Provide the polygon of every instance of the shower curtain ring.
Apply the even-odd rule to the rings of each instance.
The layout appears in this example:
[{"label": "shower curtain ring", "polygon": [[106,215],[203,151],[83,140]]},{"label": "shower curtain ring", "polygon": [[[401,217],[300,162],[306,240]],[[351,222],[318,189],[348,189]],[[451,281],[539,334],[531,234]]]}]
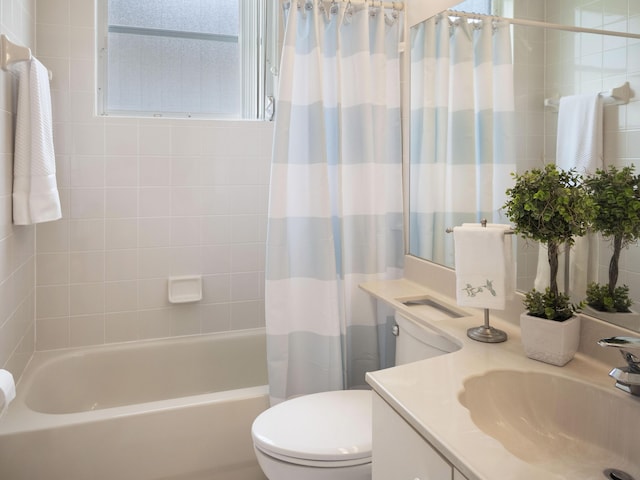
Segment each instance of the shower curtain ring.
[{"label": "shower curtain ring", "polygon": [[345,9],[345,18],[349,20],[350,22],[350,18],[353,14],[353,10],[352,1],[350,0],[348,0]]},{"label": "shower curtain ring", "polygon": [[374,18],[377,14],[377,13],[375,9],[375,0],[371,0],[371,2],[369,5],[369,0],[365,0],[365,4],[368,9],[370,18]]}]

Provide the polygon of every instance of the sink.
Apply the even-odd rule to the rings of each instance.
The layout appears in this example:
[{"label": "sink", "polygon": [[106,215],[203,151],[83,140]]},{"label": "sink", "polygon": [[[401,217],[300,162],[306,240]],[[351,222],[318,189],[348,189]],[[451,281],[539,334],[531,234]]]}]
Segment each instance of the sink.
[{"label": "sink", "polygon": [[[472,420],[479,429],[499,442],[512,454],[526,462],[553,473],[567,475],[562,478],[599,479],[633,478],[640,480],[640,400],[614,391],[584,382],[552,374],[509,370],[495,370],[482,375],[467,378],[457,400],[469,411]],[[603,473],[607,468],[626,472],[630,477],[618,476]]]}]

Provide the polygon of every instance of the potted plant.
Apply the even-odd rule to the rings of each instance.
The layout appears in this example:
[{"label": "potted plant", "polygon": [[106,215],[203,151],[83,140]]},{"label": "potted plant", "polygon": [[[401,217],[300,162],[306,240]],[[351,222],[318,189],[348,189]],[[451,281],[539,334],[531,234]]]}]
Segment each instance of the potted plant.
[{"label": "potted plant", "polygon": [[571,246],[575,237],[584,235],[588,230],[593,214],[593,201],[582,182],[582,177],[573,170],[566,171],[559,169],[553,164],[548,164],[542,169],[533,169],[520,174],[512,174],[516,184],[506,192],[509,198],[504,207],[507,216],[513,224],[515,233],[526,239],[538,241],[546,246],[550,270],[549,285],[543,293],[534,289],[526,294],[524,302],[526,312],[521,315],[521,332],[526,354],[531,358],[560,366],[566,364],[578,350],[580,319],[575,313],[579,307],[571,304],[568,295],[559,292],[557,281],[559,251],[562,245]]},{"label": "potted plant", "polygon": [[608,283],[604,285],[594,282],[588,285],[586,302],[591,307],[601,312],[630,312],[631,302],[628,285],[617,286],[619,267],[619,260],[622,249],[636,242],[640,236],[640,175],[634,175],[634,165],[617,169],[614,165],[606,169],[598,169],[595,174],[588,177],[584,183],[595,204],[595,215],[593,221],[593,229],[601,233],[604,238],[611,241],[612,253],[609,264],[608,277]]}]

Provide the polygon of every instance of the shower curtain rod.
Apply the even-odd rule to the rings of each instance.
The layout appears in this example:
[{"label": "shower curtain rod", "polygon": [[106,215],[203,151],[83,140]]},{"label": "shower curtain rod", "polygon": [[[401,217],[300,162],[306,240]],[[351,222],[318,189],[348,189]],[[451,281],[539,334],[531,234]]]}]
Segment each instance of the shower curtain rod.
[{"label": "shower curtain rod", "polygon": [[464,12],[452,10],[447,10],[441,13],[446,16],[482,20],[487,19],[503,21],[511,24],[525,26],[574,32],[583,33],[587,33],[636,39],[640,39],[640,34],[588,28],[551,23],[539,21],[518,19],[496,16]]},{"label": "shower curtain rod", "polygon": [[394,1],[366,0],[322,0],[322,3],[348,3],[353,5],[362,6],[381,6],[385,9],[393,9],[399,11],[404,10],[404,3],[400,1]]},{"label": "shower curtain rod", "polygon": [[381,6],[386,9],[393,9],[399,11],[404,9],[404,2],[398,2],[392,1],[392,2],[369,0],[339,0],[344,2],[345,1],[352,4],[357,5],[362,5]]}]

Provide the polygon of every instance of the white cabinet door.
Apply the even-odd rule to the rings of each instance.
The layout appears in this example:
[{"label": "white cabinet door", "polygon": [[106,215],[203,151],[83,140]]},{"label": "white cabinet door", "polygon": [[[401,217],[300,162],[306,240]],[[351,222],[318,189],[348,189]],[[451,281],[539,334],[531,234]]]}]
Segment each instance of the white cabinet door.
[{"label": "white cabinet door", "polygon": [[374,393],[373,398],[373,445],[372,460],[373,480],[451,480],[453,475],[453,468],[444,458],[379,396]]}]

